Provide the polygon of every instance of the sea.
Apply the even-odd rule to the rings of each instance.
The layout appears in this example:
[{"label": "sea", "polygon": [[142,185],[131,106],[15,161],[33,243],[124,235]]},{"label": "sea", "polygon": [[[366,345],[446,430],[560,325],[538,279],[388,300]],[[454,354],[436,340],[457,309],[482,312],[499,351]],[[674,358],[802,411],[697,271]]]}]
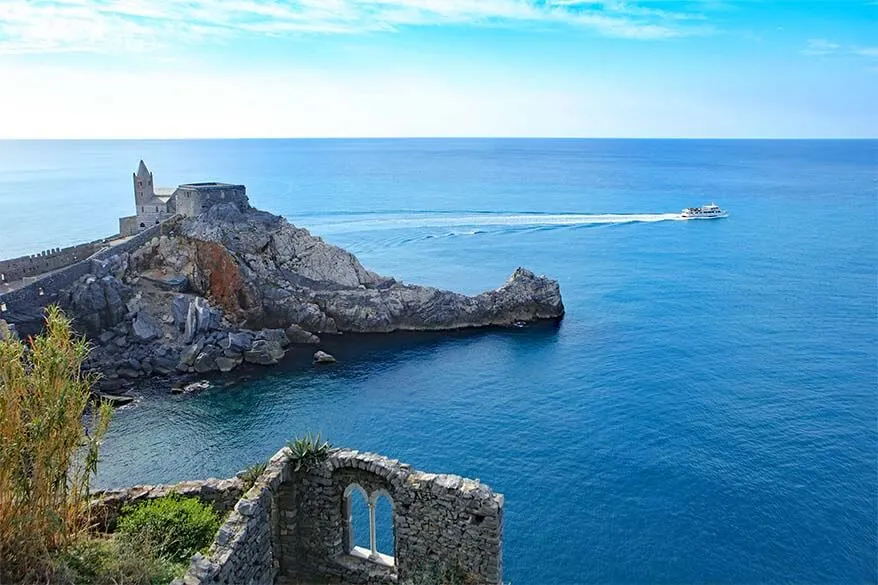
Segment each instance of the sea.
[{"label": "sea", "polygon": [[[212,389],[177,397],[163,387],[137,387],[138,403],[117,411],[104,446],[97,485],[105,487],[230,475],[273,454],[289,439],[317,431],[335,445],[380,452],[426,470],[478,478],[504,495],[504,580],[512,585],[614,583],[875,583],[878,575],[878,141],[397,139],[391,140],[0,141],[0,258],[22,255],[117,233],[117,217],[133,214],[132,174],[142,158],[154,173],[156,186],[208,180],[245,183],[252,203],[355,253],[367,268],[402,280],[474,294],[500,286],[519,265],[559,281],[567,313],[561,324],[447,333],[325,337],[325,347],[340,360],[334,367],[312,367],[309,353],[296,352],[276,368],[252,368],[215,380]],[[681,221],[680,209],[713,201],[730,212],[725,220]],[[384,525],[380,542],[384,550],[393,543]]]}]

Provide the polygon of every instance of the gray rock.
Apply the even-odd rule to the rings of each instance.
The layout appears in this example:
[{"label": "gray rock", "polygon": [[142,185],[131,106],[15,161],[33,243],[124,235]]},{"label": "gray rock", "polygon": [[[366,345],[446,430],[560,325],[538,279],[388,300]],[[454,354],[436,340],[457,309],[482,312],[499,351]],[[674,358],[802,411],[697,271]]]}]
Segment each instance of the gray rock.
[{"label": "gray rock", "polygon": [[7,339],[18,339],[18,335],[14,325],[8,323],[4,320],[0,319],[0,341]]},{"label": "gray rock", "polygon": [[312,333],[309,332],[297,325],[293,324],[288,327],[285,332],[290,343],[295,344],[309,344],[311,345],[320,343],[320,338]]},{"label": "gray rock", "polygon": [[203,344],[199,342],[188,346],[181,351],[180,362],[188,366],[192,366],[194,364],[195,360],[202,350]]},{"label": "gray rock", "polygon": [[184,330],[187,320],[188,313],[191,300],[187,296],[179,295],[172,300],[171,307],[171,314],[175,325],[180,331]]},{"label": "gray rock", "polygon": [[285,348],[290,345],[290,341],[287,335],[283,329],[266,329],[257,333],[256,338],[268,341],[271,345]]},{"label": "gray rock", "polygon": [[253,342],[252,350],[244,352],[244,360],[250,363],[262,365],[272,365],[277,363],[285,354],[284,350],[278,346],[266,340],[257,340]]},{"label": "gray rock", "polygon": [[203,333],[218,329],[221,322],[221,314],[216,310],[211,308],[207,300],[201,297],[196,297],[190,304],[188,310],[184,330],[184,343],[191,343],[199,333]]},{"label": "gray rock", "polygon": [[249,351],[252,348],[254,336],[250,333],[245,331],[240,331],[238,332],[229,332],[227,338],[220,344],[222,348],[235,353],[240,353],[245,351]]},{"label": "gray rock", "polygon": [[205,373],[215,371],[219,368],[217,361],[217,356],[214,351],[208,350],[198,355],[193,364],[195,371],[199,373]]},{"label": "gray rock", "polygon": [[156,357],[154,360],[154,370],[162,375],[166,375],[171,374],[175,370],[178,360],[174,360],[170,358],[164,357]]},{"label": "gray rock", "polygon": [[334,363],[337,361],[335,357],[325,352],[321,351],[317,351],[313,356],[313,360],[315,364],[329,364]]},{"label": "gray rock", "polygon": [[109,276],[99,279],[87,276],[76,283],[62,296],[60,304],[67,314],[72,318],[77,329],[91,338],[98,337],[104,330],[112,328],[124,320],[128,311],[126,302],[132,295],[132,290],[123,284],[116,278]]},{"label": "gray rock", "polygon": [[162,336],[162,332],[161,328],[149,314],[141,310],[133,322],[132,328],[134,336],[141,341],[149,341],[158,338]]},{"label": "gray rock", "polygon": [[239,355],[238,357],[233,358],[222,356],[217,357],[215,360],[216,365],[221,372],[227,372],[231,371],[240,365],[243,361],[243,357]]},{"label": "gray rock", "polygon": [[111,331],[104,331],[99,337],[99,342],[103,345],[105,345],[111,341],[116,335],[115,331],[109,330]]}]

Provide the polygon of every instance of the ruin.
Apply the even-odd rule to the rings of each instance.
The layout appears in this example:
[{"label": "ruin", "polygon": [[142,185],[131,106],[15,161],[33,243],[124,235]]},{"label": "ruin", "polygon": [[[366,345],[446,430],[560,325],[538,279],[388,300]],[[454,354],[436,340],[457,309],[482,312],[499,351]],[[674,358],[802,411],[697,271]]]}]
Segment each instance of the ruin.
[{"label": "ruin", "polygon": [[[324,460],[300,470],[287,447],[273,456],[262,474],[234,505],[206,555],[195,554],[187,574],[174,585],[225,584],[223,585],[327,582],[354,584],[382,584],[405,583],[432,575],[457,575],[474,585],[496,585],[502,582],[502,536],[503,496],[477,480],[418,471],[403,463],[379,455],[344,449],[332,449]],[[103,509],[105,523],[111,523],[123,504],[177,492],[203,498],[221,512],[226,512],[243,488],[240,480],[210,480],[159,487],[148,486],[105,492],[94,503],[97,517]],[[386,496],[392,508],[393,551],[376,551],[375,501]],[[351,512],[351,495],[364,494],[369,503],[370,548],[357,547],[353,538],[354,518]]]}]

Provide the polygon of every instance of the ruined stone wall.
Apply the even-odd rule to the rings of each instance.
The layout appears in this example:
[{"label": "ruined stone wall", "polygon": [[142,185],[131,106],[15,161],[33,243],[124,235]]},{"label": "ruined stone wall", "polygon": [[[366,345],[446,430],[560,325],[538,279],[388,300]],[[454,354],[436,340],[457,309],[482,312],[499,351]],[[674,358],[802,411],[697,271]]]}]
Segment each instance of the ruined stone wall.
[{"label": "ruined stone wall", "polygon": [[218,514],[224,515],[234,508],[244,492],[244,482],[237,478],[220,480],[211,478],[206,480],[181,482],[173,485],[144,485],[121,489],[99,491],[94,493],[90,507],[92,520],[101,531],[108,532],[114,531],[123,507],[175,494],[187,497],[196,497],[204,503],[211,505]]},{"label": "ruined stone wall", "polygon": [[105,239],[74,246],[43,251],[38,254],[5,260],[0,260],[0,281],[10,282],[19,280],[62,268],[89,257],[102,246],[105,245]]},{"label": "ruined stone wall", "polygon": [[197,554],[193,557],[189,569],[183,579],[175,580],[171,585],[204,585],[208,584],[231,585],[273,585],[278,572],[278,559],[276,553],[280,525],[276,495],[282,483],[290,479],[290,469],[287,452],[283,450],[271,459],[265,471],[235,506],[218,532],[215,541],[205,555]]},{"label": "ruined stone wall", "polygon": [[[342,582],[351,584],[406,583],[448,571],[472,584],[496,585],[502,581],[502,519],[503,497],[476,480],[419,472],[400,462],[373,454],[337,449],[311,469],[296,471],[287,448],[275,455],[263,475],[235,507],[206,556],[196,555],[184,580],[185,585],[249,583],[270,584],[276,577],[292,582]],[[394,556],[369,558],[368,551],[350,547],[350,509],[345,500],[350,491],[362,489],[370,497],[380,494],[391,497],[393,509]]]},{"label": "ruined stone wall", "polygon": [[[411,579],[420,574],[438,571],[452,571],[468,577],[473,583],[495,585],[502,580],[502,519],[503,497],[479,482],[451,475],[441,475],[419,472],[404,464],[378,455],[337,449],[325,462],[306,473],[298,473],[280,489],[278,506],[282,520],[289,517],[288,510],[294,509],[293,529],[279,539],[280,568],[282,573],[305,579],[333,576],[349,583],[389,583]],[[371,500],[379,495],[389,496],[393,508],[394,560],[392,566],[366,559],[363,555],[351,554],[352,544],[348,536],[349,509],[345,501],[348,492],[361,488]]]}]

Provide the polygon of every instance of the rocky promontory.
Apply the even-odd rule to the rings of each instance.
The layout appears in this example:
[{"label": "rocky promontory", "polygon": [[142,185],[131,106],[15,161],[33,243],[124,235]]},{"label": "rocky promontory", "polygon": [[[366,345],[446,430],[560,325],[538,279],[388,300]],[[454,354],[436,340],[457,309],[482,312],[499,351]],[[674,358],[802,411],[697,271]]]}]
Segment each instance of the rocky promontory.
[{"label": "rocky promontory", "polygon": [[559,319],[565,314],[558,283],[519,267],[500,288],[474,296],[407,284],[367,271],[353,254],[330,244],[278,216],[253,209],[243,211],[229,204],[214,206],[199,217],[168,221],[161,233],[133,252],[110,256],[63,293],[61,305],[95,345],[88,366],[104,372],[103,389],[114,390],[135,379],[156,374],[199,373],[230,370],[245,362],[265,365],[277,363],[292,345],[311,345],[315,351],[321,336],[349,332],[423,331],[512,325],[546,319]]}]

